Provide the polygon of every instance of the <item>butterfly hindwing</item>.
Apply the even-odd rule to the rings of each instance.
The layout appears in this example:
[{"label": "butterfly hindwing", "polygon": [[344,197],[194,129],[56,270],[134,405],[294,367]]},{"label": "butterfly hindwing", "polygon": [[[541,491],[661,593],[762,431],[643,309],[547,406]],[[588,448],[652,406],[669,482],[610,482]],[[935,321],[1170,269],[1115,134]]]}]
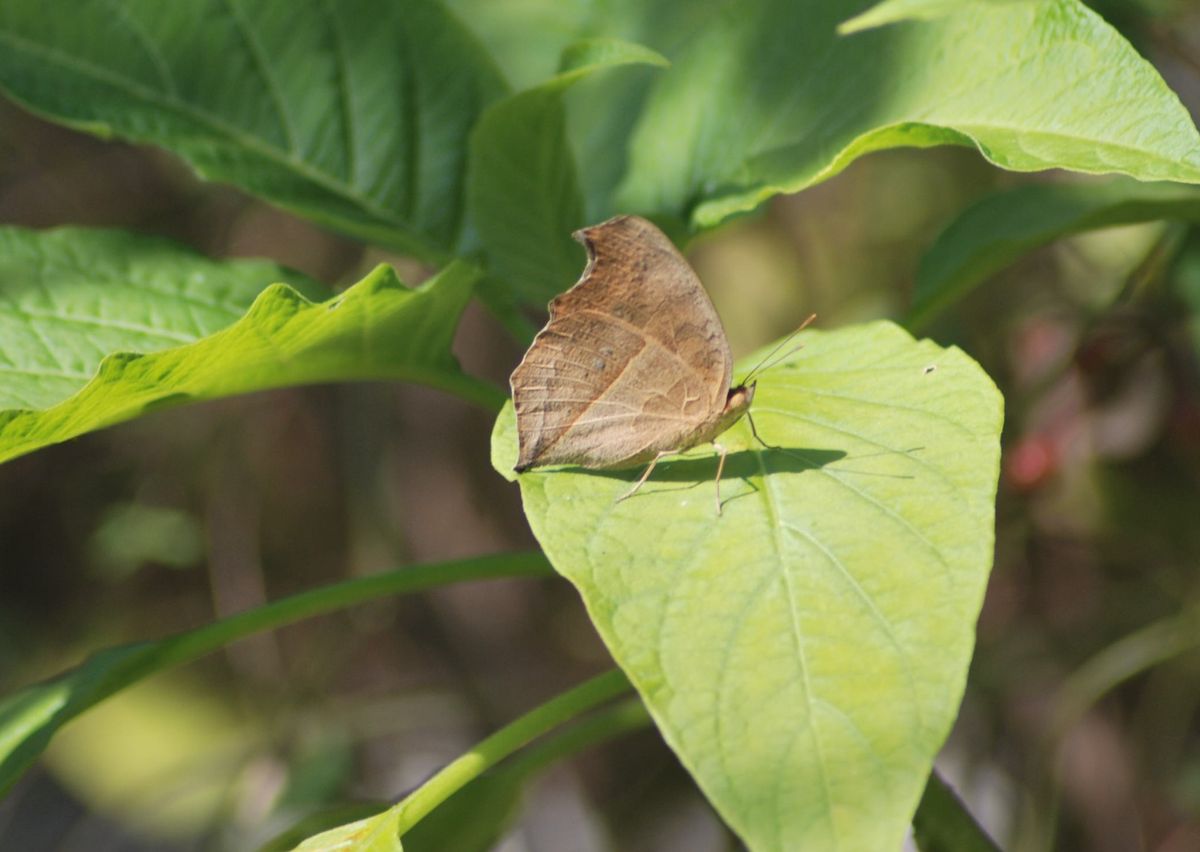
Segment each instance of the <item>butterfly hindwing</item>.
[{"label": "butterfly hindwing", "polygon": [[550,303],[550,320],[511,377],[521,450],[517,470],[541,464],[572,463],[590,467],[621,467],[643,463],[661,450],[691,447],[690,437],[703,432],[722,414],[729,388],[732,363],[727,340],[711,302],[685,259],[655,226],[639,217],[621,216],[575,234],[588,249],[589,263],[579,283]]}]

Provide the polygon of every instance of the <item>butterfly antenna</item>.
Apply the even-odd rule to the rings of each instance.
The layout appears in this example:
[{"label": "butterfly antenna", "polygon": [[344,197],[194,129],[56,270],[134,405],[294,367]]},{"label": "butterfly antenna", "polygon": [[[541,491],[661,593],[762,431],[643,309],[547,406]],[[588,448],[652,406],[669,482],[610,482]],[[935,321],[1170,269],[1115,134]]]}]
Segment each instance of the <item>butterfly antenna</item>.
[{"label": "butterfly antenna", "polygon": [[817,315],[813,313],[804,320],[799,327],[778,344],[743,378],[741,385],[747,385],[752,381],[754,376],[780,362],[804,346],[801,344],[789,350],[778,358],[774,358],[776,354],[810,324],[814,321]]}]

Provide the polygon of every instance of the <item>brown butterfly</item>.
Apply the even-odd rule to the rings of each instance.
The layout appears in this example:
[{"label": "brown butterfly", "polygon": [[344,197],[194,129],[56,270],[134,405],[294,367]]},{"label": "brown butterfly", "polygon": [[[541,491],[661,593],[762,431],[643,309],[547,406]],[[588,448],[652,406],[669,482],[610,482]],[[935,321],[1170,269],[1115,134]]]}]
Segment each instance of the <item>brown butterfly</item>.
[{"label": "brown butterfly", "polygon": [[729,344],[713,305],[688,262],[658,228],[641,217],[625,215],[579,231],[573,236],[585,245],[589,261],[579,282],[549,303],[550,317],[511,376],[519,442],[518,472],[542,465],[573,464],[588,468],[626,468],[650,463],[638,481],[619,500],[632,496],[643,485],[660,459],[711,441],[719,454],[716,476],[717,512],[721,512],[719,483],[728,451],[714,440],[747,412],[756,390],[753,382],[731,387],[732,359]]}]

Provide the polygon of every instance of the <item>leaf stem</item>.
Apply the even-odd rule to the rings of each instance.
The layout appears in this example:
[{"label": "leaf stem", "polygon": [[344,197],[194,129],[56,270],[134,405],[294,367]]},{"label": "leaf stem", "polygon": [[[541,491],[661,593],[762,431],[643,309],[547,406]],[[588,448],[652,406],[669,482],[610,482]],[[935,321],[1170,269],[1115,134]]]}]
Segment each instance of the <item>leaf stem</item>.
[{"label": "leaf stem", "polygon": [[503,759],[560,724],[629,690],[631,685],[620,669],[614,669],[593,678],[537,707],[486,738],[442,769],[399,804],[399,828],[401,835],[461,788]]},{"label": "leaf stem", "polygon": [[159,641],[158,662],[164,667],[193,659],[253,633],[277,628],[311,617],[389,595],[409,593],[453,583],[513,577],[551,576],[552,572],[543,554],[535,551],[515,554],[498,554],[457,561],[410,566],[313,589],[222,619],[200,628]]},{"label": "leaf stem", "polygon": [[80,665],[52,679],[32,685],[0,699],[0,794],[39,756],[61,725],[133,682],[197,658],[254,633],[284,626],[311,617],[391,594],[409,593],[452,583],[514,577],[541,577],[553,573],[542,552],[501,554],[451,562],[412,566],[306,591],[161,640],[140,642],[104,649]]},{"label": "leaf stem", "polygon": [[653,724],[651,718],[640,698],[633,697],[597,711],[561,733],[534,745],[516,755],[511,763],[511,772],[525,778],[553,763],[568,758],[594,745]]}]

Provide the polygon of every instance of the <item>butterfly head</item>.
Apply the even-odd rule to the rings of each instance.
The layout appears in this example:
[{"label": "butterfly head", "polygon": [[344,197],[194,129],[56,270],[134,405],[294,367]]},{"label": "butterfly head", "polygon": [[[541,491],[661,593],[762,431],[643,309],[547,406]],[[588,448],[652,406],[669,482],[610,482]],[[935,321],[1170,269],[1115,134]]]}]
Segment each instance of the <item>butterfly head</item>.
[{"label": "butterfly head", "polygon": [[754,397],[756,382],[730,387],[725,406],[725,412],[737,411],[739,416],[748,409]]},{"label": "butterfly head", "polygon": [[731,387],[728,393],[725,405],[711,435],[715,436],[725,431],[747,413],[754,396],[756,382]]}]

